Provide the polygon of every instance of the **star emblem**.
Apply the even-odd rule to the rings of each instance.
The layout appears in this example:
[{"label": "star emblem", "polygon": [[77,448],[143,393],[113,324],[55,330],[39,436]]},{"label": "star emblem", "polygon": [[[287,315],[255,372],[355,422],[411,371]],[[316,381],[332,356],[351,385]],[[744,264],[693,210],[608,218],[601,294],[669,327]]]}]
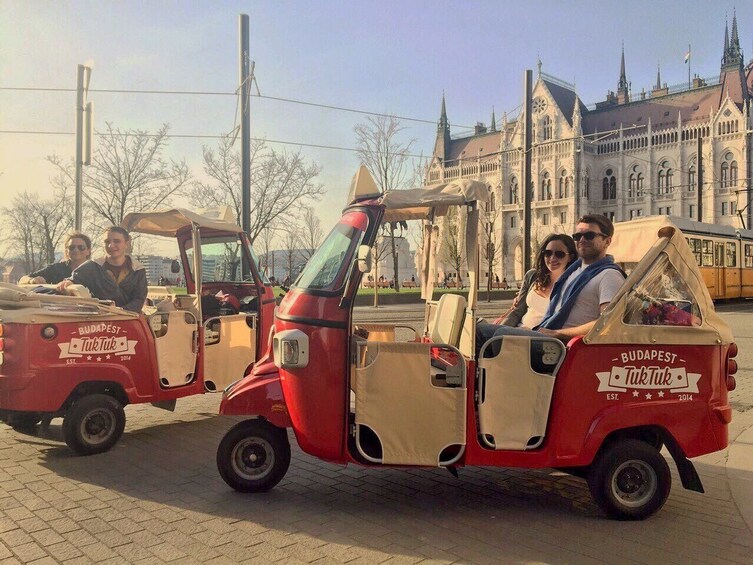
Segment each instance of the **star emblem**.
[{"label": "star emblem", "polygon": [[111,355],[109,354],[105,356],[106,357],[104,358],[109,360],[111,357]]},{"label": "star emblem", "polygon": [[652,394],[650,393],[646,393],[645,398],[648,399],[652,399]]},{"label": "star emblem", "polygon": [[633,394],[633,397],[637,398],[639,396],[639,392],[636,390],[637,391],[633,391],[632,396]]},{"label": "star emblem", "polygon": [[102,357],[100,356],[96,358],[98,359],[97,360],[98,362],[102,360]]},{"label": "star emblem", "polygon": [[88,355],[87,358],[87,360],[91,361],[92,360],[92,356],[90,355]]},{"label": "star emblem", "polygon": [[664,393],[663,391],[659,391],[657,394],[658,397],[662,398],[664,397]]}]

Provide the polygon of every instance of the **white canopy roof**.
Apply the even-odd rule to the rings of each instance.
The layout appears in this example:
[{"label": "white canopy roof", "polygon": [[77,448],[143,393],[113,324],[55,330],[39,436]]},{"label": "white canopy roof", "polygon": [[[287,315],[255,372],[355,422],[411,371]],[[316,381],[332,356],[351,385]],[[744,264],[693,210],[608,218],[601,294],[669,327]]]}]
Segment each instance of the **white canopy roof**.
[{"label": "white canopy roof", "polygon": [[384,221],[395,221],[417,219],[429,219],[433,210],[437,216],[446,215],[448,206],[458,206],[468,204],[475,201],[489,201],[489,191],[485,183],[478,181],[464,179],[442,184],[407,190],[396,190],[385,193],[379,201],[386,207]]},{"label": "white canopy roof", "polygon": [[189,227],[193,224],[202,227],[235,233],[239,233],[243,230],[235,223],[232,211],[228,205],[217,208],[200,210],[195,212],[182,208],[176,208],[158,211],[150,211],[127,214],[123,220],[122,225],[127,230],[139,233],[172,237],[182,228]]}]

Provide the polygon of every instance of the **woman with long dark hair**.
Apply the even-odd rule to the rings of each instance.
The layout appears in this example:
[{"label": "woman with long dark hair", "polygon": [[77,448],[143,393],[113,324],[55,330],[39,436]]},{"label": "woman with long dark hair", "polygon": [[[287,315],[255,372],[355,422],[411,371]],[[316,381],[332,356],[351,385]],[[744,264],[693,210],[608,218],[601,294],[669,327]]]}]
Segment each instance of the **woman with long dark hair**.
[{"label": "woman with long dark hair", "polygon": [[574,241],[569,235],[561,234],[551,234],[543,242],[536,256],[534,268],[527,272],[524,278],[519,292],[515,299],[513,308],[501,322],[502,325],[514,327],[534,328],[541,322],[547,310],[552,289],[554,285],[570,264],[577,259],[577,251]]}]

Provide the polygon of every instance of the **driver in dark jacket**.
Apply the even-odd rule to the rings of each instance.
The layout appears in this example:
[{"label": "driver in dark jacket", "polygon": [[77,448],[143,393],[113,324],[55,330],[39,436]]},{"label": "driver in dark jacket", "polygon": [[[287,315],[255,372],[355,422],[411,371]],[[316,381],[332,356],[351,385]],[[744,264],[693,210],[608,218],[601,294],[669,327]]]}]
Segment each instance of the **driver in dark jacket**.
[{"label": "driver in dark jacket", "polygon": [[93,296],[102,300],[113,300],[117,306],[133,312],[141,312],[146,300],[147,292],[147,284],[146,273],[144,266],[128,254],[131,239],[129,233],[123,227],[113,226],[105,232],[104,245],[106,256],[98,259],[86,262],[73,271],[70,277],[61,282],[58,286],[58,290],[63,291],[71,284],[81,284],[87,287]]}]

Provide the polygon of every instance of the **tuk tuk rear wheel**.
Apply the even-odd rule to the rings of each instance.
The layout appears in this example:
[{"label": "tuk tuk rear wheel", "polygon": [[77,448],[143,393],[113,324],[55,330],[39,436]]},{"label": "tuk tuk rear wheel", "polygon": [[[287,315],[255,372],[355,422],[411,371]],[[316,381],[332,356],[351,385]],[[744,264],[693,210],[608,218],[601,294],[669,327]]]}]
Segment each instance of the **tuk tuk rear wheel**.
[{"label": "tuk tuk rear wheel", "polygon": [[664,505],[671,488],[671,475],[667,462],[657,449],[640,440],[629,439],[617,443],[606,449],[598,455],[587,476],[588,485],[594,500],[609,517],[621,520],[642,520],[654,514]]},{"label": "tuk tuk rear wheel", "polygon": [[118,440],[124,431],[125,423],[125,415],[122,405],[113,397],[103,394],[90,394],[75,401],[65,414],[62,429],[66,444],[74,451],[80,455],[90,455],[108,451]]},{"label": "tuk tuk rear wheel", "polygon": [[220,443],[217,453],[217,464],[220,475],[229,486],[240,492],[263,492],[272,489],[285,475],[289,467],[291,457],[290,446],[285,429],[277,427],[263,420],[254,419],[241,422],[228,431]]}]

